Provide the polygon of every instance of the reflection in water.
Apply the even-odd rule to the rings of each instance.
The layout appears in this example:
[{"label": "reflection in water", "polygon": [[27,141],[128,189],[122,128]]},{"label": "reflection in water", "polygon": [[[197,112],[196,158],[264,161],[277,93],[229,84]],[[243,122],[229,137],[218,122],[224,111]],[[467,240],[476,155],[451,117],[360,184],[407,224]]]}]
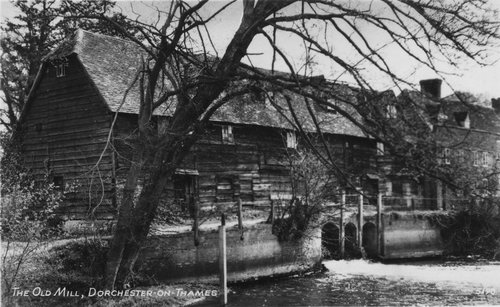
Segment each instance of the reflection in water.
[{"label": "reflection in water", "polygon": [[[357,305],[460,305],[467,304],[500,305],[500,263],[477,263],[473,264],[452,262],[444,263],[432,263],[390,264],[372,263],[361,260],[351,261],[328,261],[324,263],[328,271],[324,273],[311,276],[266,281],[230,286],[229,306],[334,306]],[[207,301],[196,306],[218,306],[215,301]]]}]

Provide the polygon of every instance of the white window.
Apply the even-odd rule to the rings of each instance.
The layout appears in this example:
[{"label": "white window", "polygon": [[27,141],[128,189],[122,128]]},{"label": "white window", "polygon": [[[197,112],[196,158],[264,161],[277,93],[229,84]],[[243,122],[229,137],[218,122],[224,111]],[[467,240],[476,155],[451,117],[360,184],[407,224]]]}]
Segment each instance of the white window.
[{"label": "white window", "polygon": [[377,142],[377,155],[384,155],[385,152],[384,145],[382,142]]},{"label": "white window", "polygon": [[395,105],[391,104],[388,104],[386,108],[386,118],[388,118],[393,119],[397,117],[397,110]]},{"label": "white window", "polygon": [[224,125],[223,127],[222,125],[222,142],[225,143],[230,144],[234,143],[234,138],[233,133],[232,126],[228,125]]},{"label": "white window", "polygon": [[60,63],[55,65],[56,72],[56,76],[57,78],[62,77],[66,75],[66,71],[67,63]]},{"label": "white window", "polygon": [[473,151],[473,166],[479,166],[480,164],[480,159],[481,157],[480,152],[476,151]]},{"label": "white window", "polygon": [[297,148],[297,141],[295,132],[291,131],[288,131],[286,135],[286,140],[287,148],[293,148],[293,149]]},{"label": "white window", "polygon": [[450,164],[450,149],[448,148],[443,148],[442,154],[443,164],[448,165]]},{"label": "white window", "polygon": [[465,118],[463,123],[463,127],[467,129],[470,129],[470,119],[468,114],[467,114],[466,118]]},{"label": "white window", "polygon": [[388,196],[392,196],[392,182],[390,181],[386,181],[385,184],[385,195]]},{"label": "white window", "polygon": [[326,111],[331,112],[336,112],[335,108],[333,107],[336,106],[337,106],[337,101],[335,99],[329,98],[328,100],[327,98],[327,103],[325,107]]},{"label": "white window", "polygon": [[482,152],[482,157],[481,162],[483,163],[481,163],[483,167],[487,167],[489,164],[489,153],[487,152]]}]

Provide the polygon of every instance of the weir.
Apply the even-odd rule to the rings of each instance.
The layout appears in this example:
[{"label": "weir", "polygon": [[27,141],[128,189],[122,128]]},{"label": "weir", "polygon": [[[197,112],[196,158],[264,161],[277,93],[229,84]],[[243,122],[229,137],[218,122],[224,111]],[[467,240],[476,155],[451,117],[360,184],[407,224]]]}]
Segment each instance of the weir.
[{"label": "weir", "polygon": [[[330,217],[326,219],[322,227],[322,239],[323,253],[330,259],[342,259],[359,258],[363,253],[369,258],[393,259],[406,258],[416,258],[443,255],[444,247],[440,227],[432,223],[427,216],[440,214],[435,211],[420,211],[416,212],[386,212],[381,214],[379,231],[377,227],[377,212],[368,212],[364,216],[364,223],[361,230],[362,236],[362,251],[355,248],[360,243],[356,240],[359,230],[355,223],[359,220],[356,213],[350,212],[344,219],[345,240],[344,245],[346,249],[345,257],[340,256],[341,245],[339,240],[338,231],[341,219],[336,217]],[[328,229],[337,229],[334,233]]]},{"label": "weir", "polygon": [[[430,216],[436,216],[444,213],[437,211],[410,211],[382,210],[381,197],[377,197],[378,203],[375,207],[371,204],[365,205],[360,201],[356,201],[354,206],[344,205],[333,205],[322,215],[320,219],[311,224],[301,239],[282,241],[273,232],[272,224],[262,222],[255,224],[245,223],[244,227],[239,222],[227,228],[227,281],[232,282],[288,274],[309,270],[325,259],[340,259],[369,258],[394,259],[436,256],[443,254],[444,249],[440,226],[431,222]],[[158,280],[184,282],[195,281],[216,282],[219,277],[219,238],[216,228],[197,229],[196,245],[193,240],[193,233],[189,231],[151,236],[142,251],[141,260],[142,271],[152,278]]]}]

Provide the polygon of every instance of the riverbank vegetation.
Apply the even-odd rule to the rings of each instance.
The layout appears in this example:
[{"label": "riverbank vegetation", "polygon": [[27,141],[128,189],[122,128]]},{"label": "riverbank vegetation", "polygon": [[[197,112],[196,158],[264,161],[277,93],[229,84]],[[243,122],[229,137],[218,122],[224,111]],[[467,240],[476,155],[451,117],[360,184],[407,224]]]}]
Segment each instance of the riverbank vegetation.
[{"label": "riverbank vegetation", "polygon": [[450,214],[446,216],[439,221],[442,226],[442,232],[448,254],[456,256],[464,256],[477,255],[489,259],[498,259],[500,248],[500,217],[498,200],[488,199],[484,199],[473,203],[465,208],[450,212]]},{"label": "riverbank vegetation", "polygon": [[[3,306],[145,306],[181,306],[204,298],[203,297],[183,295],[179,290],[186,291],[193,289],[200,289],[199,285],[193,284],[163,284],[150,280],[145,275],[136,274],[136,286],[128,285],[125,292],[107,296],[102,292],[108,242],[97,237],[46,241],[31,252],[20,264],[16,277],[9,290],[3,282],[2,296]],[[17,246],[10,253],[20,255],[25,251]],[[10,255],[3,259],[8,262],[19,260]],[[16,290],[29,291],[26,296],[20,294]]]}]

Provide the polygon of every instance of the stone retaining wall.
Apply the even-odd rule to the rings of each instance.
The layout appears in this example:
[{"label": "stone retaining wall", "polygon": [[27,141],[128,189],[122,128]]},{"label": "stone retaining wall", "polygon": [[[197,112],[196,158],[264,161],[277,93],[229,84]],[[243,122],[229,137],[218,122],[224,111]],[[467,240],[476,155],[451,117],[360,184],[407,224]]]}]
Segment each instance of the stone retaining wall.
[{"label": "stone retaining wall", "polygon": [[[279,242],[277,238],[272,232],[270,224],[257,224],[245,228],[242,232],[236,227],[229,228],[226,235],[227,247],[227,259],[228,281],[240,281],[255,278],[285,274],[307,270],[320,262],[321,258],[321,246],[320,229],[310,230],[300,242]],[[143,272],[158,280],[167,281],[218,281],[218,230],[200,232],[200,244],[195,246],[192,232],[178,234],[155,236],[148,240],[140,257]]]},{"label": "stone retaining wall", "polygon": [[440,227],[433,225],[427,217],[414,214],[401,215],[393,214],[388,214],[384,216],[383,230],[383,258],[411,258],[433,256],[441,255],[444,250],[444,246]]}]

